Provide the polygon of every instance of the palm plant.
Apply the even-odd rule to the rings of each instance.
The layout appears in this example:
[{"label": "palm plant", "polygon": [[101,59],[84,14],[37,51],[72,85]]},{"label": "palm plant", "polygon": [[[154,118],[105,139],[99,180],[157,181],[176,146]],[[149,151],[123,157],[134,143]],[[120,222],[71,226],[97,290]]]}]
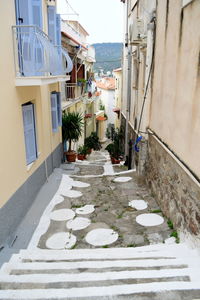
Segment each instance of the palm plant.
[{"label": "palm plant", "polygon": [[83,121],[83,115],[77,112],[67,112],[69,113],[64,112],[62,118],[62,132],[63,142],[64,144],[67,140],[69,143],[68,152],[71,152],[72,150],[72,141],[74,142],[78,141],[78,140],[82,133],[84,124]]}]

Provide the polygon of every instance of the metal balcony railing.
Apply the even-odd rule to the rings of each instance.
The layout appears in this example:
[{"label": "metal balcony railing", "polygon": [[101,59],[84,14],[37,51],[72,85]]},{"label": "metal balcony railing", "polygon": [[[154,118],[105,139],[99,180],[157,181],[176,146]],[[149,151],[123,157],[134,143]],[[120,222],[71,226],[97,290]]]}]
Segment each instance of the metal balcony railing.
[{"label": "metal balcony railing", "polygon": [[93,88],[92,90],[87,87],[89,86],[80,86],[76,83],[66,83],[65,86],[65,99],[68,101],[78,100],[81,97],[84,102],[87,103],[88,101],[91,102],[98,99],[100,95],[100,93],[96,91],[97,90]]},{"label": "metal balcony railing", "polygon": [[84,90],[81,86],[79,86],[75,83],[66,83],[65,86],[65,96],[67,101],[72,100],[76,100],[80,97],[84,95],[85,91]]},{"label": "metal balcony railing", "polygon": [[[38,76],[63,75],[67,72],[70,72],[73,66],[67,52],[60,46],[55,46],[46,34],[36,26],[27,26],[22,25],[18,26],[12,26],[13,34],[14,50],[16,75],[17,77],[26,76]],[[67,60],[67,70],[66,67],[66,60],[64,63],[64,59]]]}]

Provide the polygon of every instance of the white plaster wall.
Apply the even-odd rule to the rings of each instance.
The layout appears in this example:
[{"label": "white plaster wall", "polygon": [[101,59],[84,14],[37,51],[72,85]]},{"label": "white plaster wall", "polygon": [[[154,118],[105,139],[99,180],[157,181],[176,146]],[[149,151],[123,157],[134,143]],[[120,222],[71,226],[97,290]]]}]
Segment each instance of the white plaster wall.
[{"label": "white plaster wall", "polygon": [[108,116],[107,123],[108,125],[109,123],[113,124],[115,123],[116,115],[113,111],[113,110],[115,107],[115,91],[113,90],[109,90],[99,89],[101,90],[101,94],[100,98],[102,103],[105,107],[105,112],[107,115]]},{"label": "white plaster wall", "polygon": [[[122,111],[125,116],[126,114],[127,92],[127,83],[128,79],[131,80],[131,104],[130,109],[129,120],[133,128],[137,129],[140,117],[142,105],[144,98],[144,94],[150,68],[152,56],[152,48],[153,42],[152,29],[148,29],[148,25],[151,20],[153,15],[153,11],[155,10],[156,2],[155,0],[150,1],[146,0],[140,0],[136,6],[136,1],[129,1],[128,0],[129,9],[128,22],[129,38],[130,41],[130,30],[135,22],[136,19],[138,18],[143,20],[144,28],[144,34],[146,37],[143,44],[138,45],[132,45],[131,54],[131,79],[128,78],[127,53],[127,47],[124,48],[123,67],[123,80],[122,103]],[[146,131],[146,129],[149,125],[149,121],[151,97],[151,84],[148,90],[147,97],[142,118],[140,130],[142,131]],[[126,23],[126,8],[123,14],[125,14],[124,21]],[[135,119],[137,119],[137,125],[135,128]]]},{"label": "white plaster wall", "polygon": [[194,0],[182,9],[182,0],[173,1],[169,1],[169,13],[167,18],[166,13],[166,0],[158,1],[157,17],[157,29],[156,56],[153,86],[153,95],[151,111],[150,127],[192,170],[200,178],[200,162],[199,158],[200,146],[200,69],[199,63],[200,43],[200,0]]}]

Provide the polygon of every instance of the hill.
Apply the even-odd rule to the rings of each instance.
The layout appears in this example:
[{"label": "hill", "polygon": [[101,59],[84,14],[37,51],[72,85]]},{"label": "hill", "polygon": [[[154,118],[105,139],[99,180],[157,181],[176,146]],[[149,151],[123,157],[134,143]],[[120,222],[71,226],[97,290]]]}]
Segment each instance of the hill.
[{"label": "hill", "polygon": [[121,67],[121,63],[123,44],[121,43],[97,43],[92,45],[94,46],[96,53],[96,62],[94,65],[94,72],[98,72],[101,68],[105,71],[103,72],[111,71],[114,69]]}]

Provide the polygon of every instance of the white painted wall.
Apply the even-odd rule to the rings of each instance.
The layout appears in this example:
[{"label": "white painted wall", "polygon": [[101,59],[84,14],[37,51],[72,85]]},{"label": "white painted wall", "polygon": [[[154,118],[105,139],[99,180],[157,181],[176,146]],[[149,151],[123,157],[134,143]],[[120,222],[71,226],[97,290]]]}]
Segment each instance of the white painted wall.
[{"label": "white painted wall", "polygon": [[108,117],[107,122],[107,124],[112,123],[110,124],[115,124],[116,115],[113,111],[113,110],[115,107],[115,90],[111,90],[99,89],[101,92],[100,100],[105,107],[105,113],[106,113]]}]

